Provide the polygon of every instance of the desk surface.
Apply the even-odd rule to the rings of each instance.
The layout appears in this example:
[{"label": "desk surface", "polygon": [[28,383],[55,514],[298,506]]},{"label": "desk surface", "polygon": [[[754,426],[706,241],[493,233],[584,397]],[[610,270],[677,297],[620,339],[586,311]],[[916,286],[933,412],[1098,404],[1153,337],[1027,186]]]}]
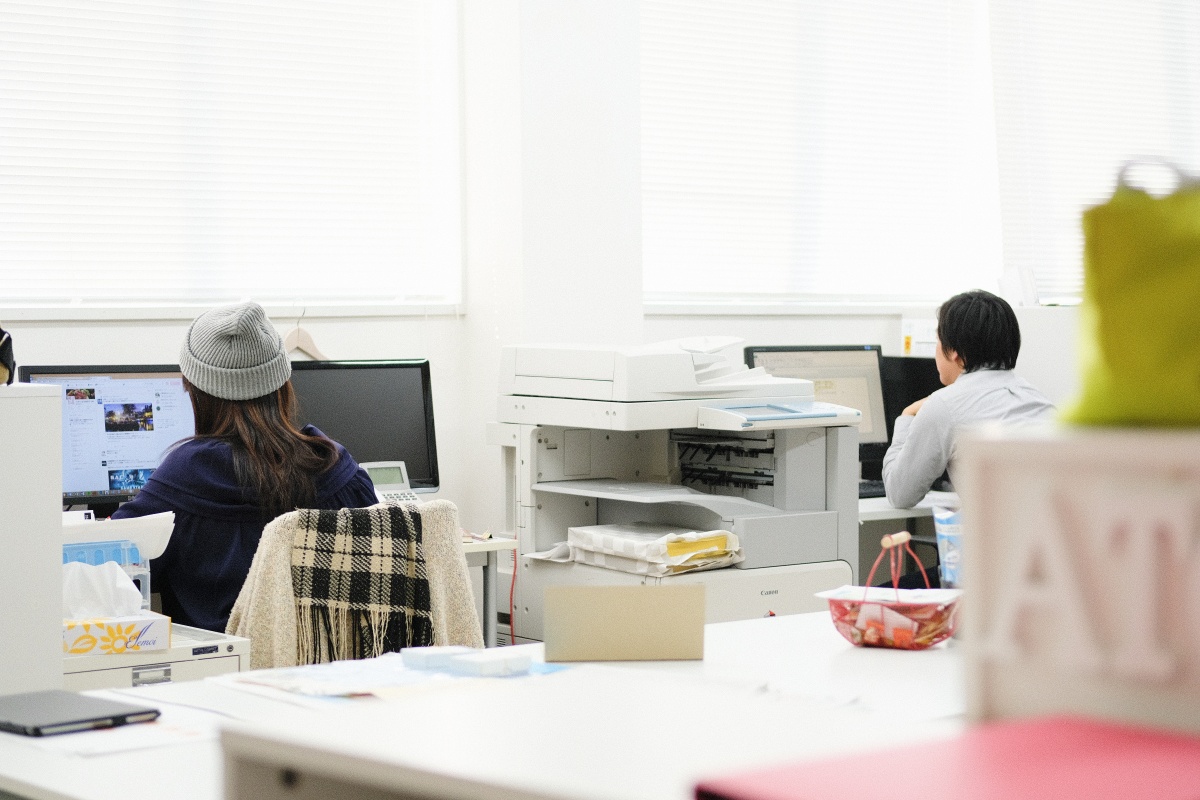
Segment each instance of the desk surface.
[{"label": "desk surface", "polygon": [[[952,734],[961,728],[962,696],[961,658],[955,641],[918,653],[853,648],[836,633],[825,612],[707,625],[704,661],[620,663],[575,666],[552,675],[484,681],[447,681],[442,688],[385,702],[351,701],[328,713],[247,694],[206,681],[124,689],[120,696],[160,705],[164,722],[193,732],[174,745],[84,758],[59,749],[111,732],[90,732],[40,741],[0,733],[0,790],[39,800],[172,800],[215,800],[223,795],[221,756],[214,733],[220,727],[238,728],[231,738],[267,754],[306,753],[299,766],[328,762],[335,771],[356,762],[354,773],[387,775],[386,781],[413,781],[433,797],[486,796],[501,784],[515,797],[612,798],[684,798],[696,777],[750,764],[819,755]],[[336,758],[323,750],[337,727],[349,747]],[[463,750],[498,741],[515,742],[513,747],[486,747],[464,759]],[[538,658],[541,645],[522,646]]]},{"label": "desk surface", "polygon": [[[420,797],[429,800],[547,800],[688,800],[699,780],[747,768],[889,746],[897,741],[923,741],[954,735],[961,727],[950,721],[919,721],[787,695],[777,695],[744,685],[716,684],[695,678],[585,664],[531,681],[476,684],[454,691],[421,694],[405,700],[401,711],[385,703],[363,706],[298,727],[273,724],[224,730],[231,800],[257,800],[278,783],[282,770],[299,775],[298,786],[320,786],[326,796],[356,796],[371,788],[389,789],[388,797]],[[488,731],[508,744],[500,747],[472,748],[469,719],[483,710],[489,717]]]},{"label": "desk surface", "polygon": [[492,552],[507,550],[514,550],[518,547],[516,538],[492,537],[492,538],[480,540],[473,539],[469,541],[464,540],[463,545],[464,553],[468,554]]},{"label": "desk surface", "polygon": [[[923,652],[853,647],[834,629],[827,611],[712,624],[705,627],[705,657],[704,661],[608,662],[614,668],[689,676],[712,682],[748,687],[767,693],[808,698],[823,704],[861,707],[867,711],[899,715],[910,720],[961,718],[965,713],[965,691],[960,643],[954,639]],[[540,662],[543,644],[526,645]]]},{"label": "desk surface", "polygon": [[915,507],[906,509],[893,507],[886,497],[874,498],[864,498],[859,500],[859,522],[885,520],[900,520],[932,516],[934,506],[950,506],[957,507],[960,503],[958,495],[953,492],[934,492],[930,491]]}]

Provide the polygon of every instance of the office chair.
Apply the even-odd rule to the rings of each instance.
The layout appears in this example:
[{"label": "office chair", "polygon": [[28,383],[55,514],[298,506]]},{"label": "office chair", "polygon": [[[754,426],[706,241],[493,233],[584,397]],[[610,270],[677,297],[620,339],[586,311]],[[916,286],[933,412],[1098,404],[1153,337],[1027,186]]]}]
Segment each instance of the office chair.
[{"label": "office chair", "polygon": [[251,670],[374,656],[409,646],[457,644],[482,648],[483,641],[462,545],[455,504],[442,500],[424,504],[380,504],[366,508],[325,511],[302,509],[279,516],[265,527],[248,575],[232,611],[226,632],[251,639]]}]

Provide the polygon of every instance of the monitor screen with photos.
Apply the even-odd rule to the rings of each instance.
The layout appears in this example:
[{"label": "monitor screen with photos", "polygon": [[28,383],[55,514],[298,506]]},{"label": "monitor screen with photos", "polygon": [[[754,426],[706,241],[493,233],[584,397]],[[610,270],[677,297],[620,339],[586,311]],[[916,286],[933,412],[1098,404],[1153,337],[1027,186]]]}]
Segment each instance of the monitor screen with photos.
[{"label": "monitor screen with photos", "polygon": [[17,376],[22,382],[59,385],[62,391],[62,439],[63,501],[68,504],[120,502],[132,498],[148,480],[172,445],[194,434],[194,421],[191,403],[177,365],[140,365],[136,366],[20,366]]}]

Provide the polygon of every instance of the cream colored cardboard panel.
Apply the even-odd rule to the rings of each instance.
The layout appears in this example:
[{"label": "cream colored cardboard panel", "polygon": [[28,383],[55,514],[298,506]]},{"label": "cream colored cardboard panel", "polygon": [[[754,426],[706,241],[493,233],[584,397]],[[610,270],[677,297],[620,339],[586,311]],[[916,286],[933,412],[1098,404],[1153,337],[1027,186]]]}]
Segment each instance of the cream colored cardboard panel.
[{"label": "cream colored cardboard panel", "polygon": [[982,429],[962,439],[963,468],[959,489],[964,501],[964,626],[971,714],[982,719],[1066,712],[1200,731],[1200,432],[1045,427],[1021,430]]}]

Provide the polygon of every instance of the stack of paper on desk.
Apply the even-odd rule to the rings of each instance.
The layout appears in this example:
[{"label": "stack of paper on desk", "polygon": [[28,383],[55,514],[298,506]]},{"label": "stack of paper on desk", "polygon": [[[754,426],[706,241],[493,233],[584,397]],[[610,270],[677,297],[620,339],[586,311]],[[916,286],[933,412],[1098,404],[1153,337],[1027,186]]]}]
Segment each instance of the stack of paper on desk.
[{"label": "stack of paper on desk", "polygon": [[699,570],[727,567],[744,559],[737,536],[727,531],[700,532],[689,529],[649,523],[628,523],[575,527],[569,528],[567,543],[572,561],[638,574],[661,576]]}]

